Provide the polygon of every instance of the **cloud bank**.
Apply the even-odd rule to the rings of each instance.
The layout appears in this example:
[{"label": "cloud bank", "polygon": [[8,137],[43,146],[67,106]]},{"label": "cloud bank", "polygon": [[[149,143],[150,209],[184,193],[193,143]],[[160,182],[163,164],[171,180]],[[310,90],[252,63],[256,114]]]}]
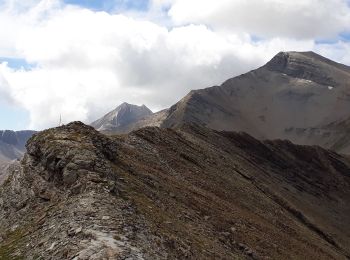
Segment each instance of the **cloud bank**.
[{"label": "cloud bank", "polygon": [[[344,63],[350,63],[349,43],[338,36],[342,33],[346,33],[350,10],[345,1],[335,0],[332,6],[328,5],[330,1],[316,0],[295,1],[295,5],[288,4],[284,1],[276,0],[257,1],[223,0],[213,5],[213,1],[179,0],[151,1],[148,10],[137,13],[133,12],[117,13],[98,12],[52,0],[32,0],[23,5],[23,1],[13,0],[1,1],[0,23],[8,25],[0,28],[1,39],[6,39],[0,43],[0,57],[19,58],[33,65],[31,69],[19,68],[12,68],[5,62],[0,63],[0,95],[14,104],[30,112],[30,128],[41,129],[57,125],[60,114],[65,122],[76,120],[90,122],[124,101],[137,104],[145,104],[154,110],[162,109],[174,103],[192,89],[207,87],[218,84],[227,79],[262,65],[279,51],[298,50],[313,50]],[[319,43],[319,39],[326,39],[328,42]],[[315,5],[320,7],[314,12]]]},{"label": "cloud bank", "polygon": [[169,14],[176,24],[197,23],[202,23],[209,24],[217,30],[238,31],[247,33],[261,37],[290,37],[298,39],[319,39],[336,37],[341,32],[349,32],[350,16],[350,9],[348,1],[344,0],[295,0],[291,1],[279,0],[222,0],[218,1],[204,0],[172,0]]}]

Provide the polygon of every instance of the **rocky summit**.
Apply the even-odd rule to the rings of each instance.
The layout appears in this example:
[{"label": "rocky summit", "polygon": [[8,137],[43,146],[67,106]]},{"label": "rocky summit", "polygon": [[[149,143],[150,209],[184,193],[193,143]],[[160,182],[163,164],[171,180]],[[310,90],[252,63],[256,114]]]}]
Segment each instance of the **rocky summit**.
[{"label": "rocky summit", "polygon": [[172,129],[148,127],[123,135],[107,136],[79,122],[74,123],[37,133],[27,142],[27,153],[21,161],[11,165],[7,176],[0,185],[0,259],[350,259],[350,160],[329,150],[314,146],[299,146],[287,141],[260,141],[247,134],[212,130],[196,124],[185,124]]},{"label": "rocky summit", "polygon": [[151,110],[144,105],[140,106],[129,104],[125,102],[101,118],[91,123],[93,127],[100,131],[109,131],[121,133],[126,132],[131,128],[129,126],[145,117],[149,116],[153,114]]}]

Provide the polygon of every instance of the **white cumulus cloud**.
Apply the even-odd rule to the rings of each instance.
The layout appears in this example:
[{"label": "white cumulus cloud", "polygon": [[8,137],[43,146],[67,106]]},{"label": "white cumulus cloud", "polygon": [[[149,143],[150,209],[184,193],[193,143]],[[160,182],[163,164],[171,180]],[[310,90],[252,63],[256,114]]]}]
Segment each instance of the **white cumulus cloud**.
[{"label": "white cumulus cloud", "polygon": [[206,0],[172,0],[169,12],[169,14],[176,24],[196,23],[201,23],[209,25],[217,29],[241,31],[261,37],[291,37],[305,39],[324,38],[337,36],[341,32],[349,32],[350,16],[350,8],[348,0],[295,0],[291,1],[279,0],[222,0],[218,1]]},{"label": "white cumulus cloud", "polygon": [[[0,24],[4,21],[9,25],[7,30],[0,28],[0,35],[8,37],[6,44],[0,45],[0,57],[14,57],[23,59],[29,63],[36,64],[32,69],[12,68],[5,62],[0,63],[0,95],[28,111],[30,115],[30,128],[41,129],[57,125],[60,113],[64,121],[81,120],[88,123],[102,115],[124,101],[137,104],[145,104],[155,111],[170,106],[192,89],[207,87],[218,84],[226,79],[262,65],[279,51],[298,50],[317,50],[329,57],[336,57],[345,62],[350,62],[344,53],[350,49],[348,43],[339,41],[335,44],[316,44],[314,39],[280,36],[276,36],[257,41],[250,33],[243,30],[222,30],[213,28],[210,23],[202,23],[198,20],[186,25],[187,19],[181,18],[181,24],[172,26],[163,24],[155,19],[144,19],[149,15],[169,9],[172,17],[176,17],[175,10],[185,2],[168,0],[165,7],[163,1],[154,1],[149,12],[143,16],[139,14],[135,17],[130,14],[98,12],[74,6],[66,5],[59,1],[42,0],[32,1],[23,8],[18,0],[8,0],[0,12]],[[194,1],[188,1],[190,8]],[[338,51],[332,52],[334,45]]]}]

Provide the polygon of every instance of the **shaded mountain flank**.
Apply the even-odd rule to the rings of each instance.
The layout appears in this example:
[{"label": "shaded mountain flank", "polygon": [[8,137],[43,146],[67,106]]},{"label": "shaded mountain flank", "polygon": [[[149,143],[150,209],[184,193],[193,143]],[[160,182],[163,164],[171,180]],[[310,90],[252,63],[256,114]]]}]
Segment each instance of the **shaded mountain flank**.
[{"label": "shaded mountain flank", "polygon": [[[145,117],[123,127],[129,131],[145,126],[176,127],[184,123],[195,123],[215,130],[238,131],[244,131],[259,139],[287,139],[295,143],[302,144],[320,145],[326,148],[331,148],[340,153],[350,153],[349,129],[348,124],[350,116],[350,67],[337,63],[312,52],[281,52],[265,65],[255,70],[228,80],[221,85],[192,91],[177,103],[168,109]],[[109,131],[114,134],[119,131]]]},{"label": "shaded mountain flank", "polygon": [[35,132],[33,131],[18,131],[4,130],[0,130],[0,174],[1,176],[2,169],[7,166],[7,165],[10,161],[22,158],[23,155],[25,151],[25,145],[27,141]]},{"label": "shaded mountain flank", "polygon": [[22,161],[11,165],[7,179],[0,185],[0,259],[350,259],[350,159],[316,146],[305,146],[295,145],[288,141],[260,141],[247,134],[213,130],[194,124],[185,124],[174,129],[146,127],[124,135],[107,136],[79,122],[74,122],[67,125],[37,133],[27,143],[27,152]]},{"label": "shaded mountain flank", "polygon": [[27,141],[27,140],[36,132],[27,130],[28,131],[18,131],[4,130],[0,130],[0,156],[4,158],[9,159],[11,160],[20,158],[23,154],[25,150],[25,145]]}]

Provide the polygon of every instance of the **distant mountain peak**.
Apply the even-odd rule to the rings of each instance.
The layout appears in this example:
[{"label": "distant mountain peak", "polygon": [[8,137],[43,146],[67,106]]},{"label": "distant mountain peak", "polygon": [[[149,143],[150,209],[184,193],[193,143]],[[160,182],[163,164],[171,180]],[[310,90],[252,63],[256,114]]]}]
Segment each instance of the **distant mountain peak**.
[{"label": "distant mountain peak", "polygon": [[137,108],[135,109],[139,108],[137,109],[145,108],[150,111],[151,111],[147,106],[143,104],[141,105],[136,105],[125,102],[121,103],[118,107],[117,105],[116,110],[123,108]]},{"label": "distant mountain peak", "polygon": [[135,106],[137,105],[130,104],[126,102],[121,103],[119,106],[118,106],[115,108],[122,107],[128,107]]},{"label": "distant mountain peak", "polygon": [[272,58],[272,60],[275,58],[284,58],[288,57],[300,59],[305,59],[312,58],[321,60],[325,60],[332,61],[312,51],[305,51],[301,52],[295,51],[282,51],[278,53]]},{"label": "distant mountain peak", "polygon": [[140,106],[124,102],[118,106],[107,114],[101,118],[91,123],[93,127],[101,131],[116,129],[121,129],[125,126],[137,121],[149,115],[154,114],[147,106],[143,105]]},{"label": "distant mountain peak", "polygon": [[146,126],[158,126],[168,128],[176,128],[184,123],[194,123],[217,130],[236,131],[244,131],[260,139],[287,139],[300,144],[314,144],[346,153],[350,153],[350,139],[348,135],[349,124],[344,120],[350,118],[349,108],[350,102],[350,67],[333,61],[312,51],[302,52],[290,51],[292,52],[280,52],[276,55],[264,66],[236,77],[227,80],[221,85],[191,91],[178,102],[169,108],[154,114],[147,115],[137,121],[121,121],[123,111],[132,110],[126,102],[117,108],[118,114],[117,120],[118,124],[106,124],[100,129],[93,124],[97,129],[112,133],[125,133]]},{"label": "distant mountain peak", "polygon": [[341,70],[348,72],[350,72],[350,67],[333,61],[312,51],[300,52],[292,51],[287,52],[280,52],[273,57],[265,66],[272,70],[276,70],[279,71],[286,68],[286,66],[291,64],[303,66],[304,69],[306,65],[319,66],[333,66]]},{"label": "distant mountain peak", "polygon": [[282,73],[291,77],[312,81],[318,84],[333,87],[338,85],[338,80],[335,73],[350,74],[350,67],[335,62],[318,54],[311,51],[306,52],[280,52],[269,61],[264,67],[271,71]]},{"label": "distant mountain peak", "polygon": [[298,52],[292,51],[290,52],[280,52],[273,57],[266,65],[269,69],[277,71],[281,71],[285,70],[288,65],[292,62],[298,61],[299,62],[304,62],[310,59],[315,58],[321,61],[325,58],[311,51],[309,52]]}]

